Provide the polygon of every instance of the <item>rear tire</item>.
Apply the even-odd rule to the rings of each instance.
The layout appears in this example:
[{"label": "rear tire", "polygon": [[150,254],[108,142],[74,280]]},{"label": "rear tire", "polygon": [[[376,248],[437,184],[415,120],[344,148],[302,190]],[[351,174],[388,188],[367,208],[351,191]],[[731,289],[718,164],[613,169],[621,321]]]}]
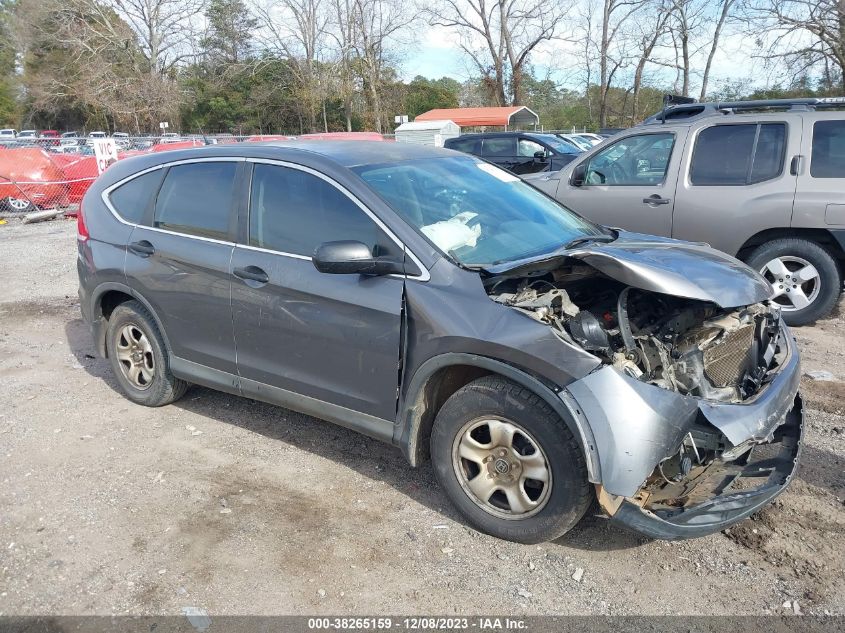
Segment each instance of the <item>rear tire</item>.
[{"label": "rear tire", "polygon": [[784,238],[770,241],[755,249],[747,260],[748,265],[760,272],[773,285],[776,295],[773,301],[781,305],[783,318],[788,325],[798,326],[810,324],[830,313],[838,301],[842,290],[842,274],[836,260],[830,252],[815,242],[797,238]]},{"label": "rear tire", "polygon": [[553,540],[567,532],[584,516],[594,496],[588,482],[584,454],[569,429],[545,401],[527,389],[497,376],[487,376],[471,382],[454,393],[437,413],[431,436],[431,456],[436,476],[447,495],[463,516],[477,529],[502,539],[529,544]]},{"label": "rear tire", "polygon": [[20,213],[22,214],[35,211],[39,208],[25,197],[20,198],[9,196],[0,200],[0,205],[2,209],[10,213]]},{"label": "rear tire", "polygon": [[156,407],[172,403],[182,397],[187,389],[188,383],[173,376],[169,366],[169,358],[161,335],[153,317],[143,305],[136,301],[128,301],[116,307],[109,318],[106,336],[106,344],[109,359],[118,382],[126,397],[134,402],[145,406]]}]

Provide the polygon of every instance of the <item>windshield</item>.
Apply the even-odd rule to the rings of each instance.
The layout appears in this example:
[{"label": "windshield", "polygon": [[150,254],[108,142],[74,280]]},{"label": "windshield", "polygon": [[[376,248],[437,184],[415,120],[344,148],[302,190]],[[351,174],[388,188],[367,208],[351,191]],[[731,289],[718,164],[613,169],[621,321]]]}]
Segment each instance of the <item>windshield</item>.
[{"label": "windshield", "polygon": [[550,134],[535,134],[530,138],[535,138],[544,142],[559,154],[579,154],[583,151],[578,147],[570,142]]},{"label": "windshield", "polygon": [[365,165],[352,169],[400,215],[440,249],[464,265],[479,266],[498,264],[552,252],[576,238],[606,234],[602,228],[580,217],[508,172],[470,156],[456,156],[377,165]]}]

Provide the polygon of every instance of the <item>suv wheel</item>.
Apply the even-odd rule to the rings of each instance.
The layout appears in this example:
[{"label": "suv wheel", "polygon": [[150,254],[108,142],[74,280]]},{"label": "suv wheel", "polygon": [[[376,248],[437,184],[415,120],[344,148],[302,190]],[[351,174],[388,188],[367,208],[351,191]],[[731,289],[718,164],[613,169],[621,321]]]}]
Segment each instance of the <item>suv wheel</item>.
[{"label": "suv wheel", "polygon": [[568,428],[545,402],[527,389],[501,378],[488,376],[474,381],[461,388],[447,400],[437,415],[431,437],[431,455],[436,476],[450,499],[467,520],[481,531],[503,539],[524,543],[536,543],[555,539],[571,529],[583,516],[592,501],[592,490],[588,482],[584,455]]},{"label": "suv wheel", "polygon": [[748,259],[747,263],[762,274],[772,285],[775,291],[773,301],[781,306],[784,320],[790,325],[798,326],[812,323],[830,313],[839,298],[842,287],[842,276],[836,261],[828,251],[818,244],[804,239],[786,238],[771,241],[757,248]]},{"label": "suv wheel", "polygon": [[116,377],[126,397],[139,404],[154,407],[168,404],[180,398],[187,391],[187,383],[173,376],[170,370],[164,343],[153,318],[145,307],[136,301],[129,301],[118,306],[112,313],[108,323],[106,344],[109,358]]}]

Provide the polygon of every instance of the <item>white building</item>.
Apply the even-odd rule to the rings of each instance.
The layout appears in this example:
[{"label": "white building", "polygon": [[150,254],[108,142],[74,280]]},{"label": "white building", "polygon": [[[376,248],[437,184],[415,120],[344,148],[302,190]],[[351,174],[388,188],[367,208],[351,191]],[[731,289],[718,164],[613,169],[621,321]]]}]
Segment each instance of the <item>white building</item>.
[{"label": "white building", "polygon": [[395,141],[400,142],[441,147],[446,139],[460,136],[460,127],[451,120],[433,120],[431,121],[415,121],[402,124],[395,131]]}]

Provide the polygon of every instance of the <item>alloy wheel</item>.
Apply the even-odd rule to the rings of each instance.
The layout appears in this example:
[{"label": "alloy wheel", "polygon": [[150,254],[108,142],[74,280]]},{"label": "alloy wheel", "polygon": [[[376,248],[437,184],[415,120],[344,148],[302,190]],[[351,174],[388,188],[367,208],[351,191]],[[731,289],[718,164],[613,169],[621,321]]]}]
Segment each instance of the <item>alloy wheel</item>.
[{"label": "alloy wheel", "polygon": [[26,199],[15,198],[13,197],[7,197],[7,203],[12,210],[19,212],[26,211],[31,205],[30,201]]},{"label": "alloy wheel", "polygon": [[760,272],[770,283],[775,291],[772,299],[781,306],[784,311],[795,311],[807,308],[819,295],[821,288],[821,281],[819,273],[815,266],[805,259],[795,256],[781,256],[771,260],[765,264]]},{"label": "alloy wheel", "polygon": [[123,374],[134,387],[140,390],[145,390],[151,385],[155,374],[155,360],[152,347],[146,335],[137,325],[127,324],[119,331],[116,344],[116,355]]},{"label": "alloy wheel", "polygon": [[538,442],[524,429],[511,421],[492,418],[483,418],[468,422],[456,436],[453,446],[453,464],[456,476],[465,492],[474,503],[492,515],[507,519],[525,519],[543,509],[548,501],[552,484],[552,476],[548,461]]}]

